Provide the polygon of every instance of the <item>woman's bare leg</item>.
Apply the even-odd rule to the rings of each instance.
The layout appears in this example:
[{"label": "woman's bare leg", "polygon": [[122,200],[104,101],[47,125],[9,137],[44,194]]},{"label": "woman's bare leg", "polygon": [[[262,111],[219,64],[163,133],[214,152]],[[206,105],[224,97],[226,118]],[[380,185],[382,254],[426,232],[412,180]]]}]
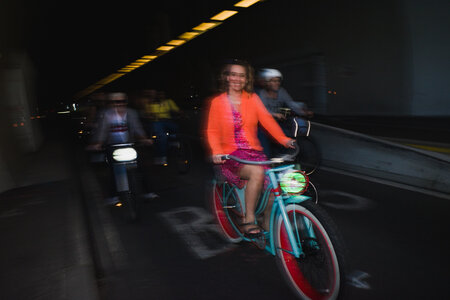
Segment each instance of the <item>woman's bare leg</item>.
[{"label": "woman's bare leg", "polygon": [[263,216],[262,226],[265,231],[268,231],[270,228],[270,220],[271,212],[275,197],[273,193],[270,193],[267,205],[264,211]]},{"label": "woman's bare leg", "polygon": [[265,175],[265,171],[263,167],[254,165],[244,165],[240,171],[240,177],[247,180],[247,184],[245,192],[245,197],[246,213],[244,217],[243,223],[249,223],[255,221],[255,212],[258,201],[264,182]]}]

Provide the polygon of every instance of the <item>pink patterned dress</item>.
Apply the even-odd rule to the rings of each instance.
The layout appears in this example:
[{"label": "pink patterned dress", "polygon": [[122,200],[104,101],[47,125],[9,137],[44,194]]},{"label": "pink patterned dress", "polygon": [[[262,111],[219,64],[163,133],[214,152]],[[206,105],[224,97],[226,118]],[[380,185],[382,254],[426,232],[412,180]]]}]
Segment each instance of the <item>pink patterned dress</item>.
[{"label": "pink patterned dress", "polygon": [[[234,109],[232,105],[232,113],[234,128],[234,136],[236,145],[238,149],[229,154],[245,160],[256,161],[265,161],[268,159],[262,151],[255,150],[251,148],[244,134],[242,127],[242,118],[240,112]],[[228,182],[241,188],[245,185],[246,181],[241,179],[239,175],[242,164],[234,160],[229,159],[221,167],[221,172]],[[265,188],[268,183],[268,179],[266,176],[264,184]],[[262,165],[262,166],[266,170],[270,168],[266,165]]]}]

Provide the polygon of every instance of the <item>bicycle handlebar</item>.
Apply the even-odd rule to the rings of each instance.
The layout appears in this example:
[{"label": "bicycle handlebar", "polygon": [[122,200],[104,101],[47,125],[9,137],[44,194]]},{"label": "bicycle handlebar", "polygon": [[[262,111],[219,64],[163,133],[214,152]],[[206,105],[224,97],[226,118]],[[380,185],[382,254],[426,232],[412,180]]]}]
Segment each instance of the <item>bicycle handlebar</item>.
[{"label": "bicycle handlebar", "polygon": [[[281,107],[277,110],[286,117],[300,117],[309,120],[313,118],[313,113],[308,108],[304,109],[304,112],[300,113],[288,107]],[[309,112],[311,112],[312,113],[307,113]],[[304,113],[305,111],[306,113]]]},{"label": "bicycle handlebar", "polygon": [[227,160],[231,159],[244,164],[257,165],[265,165],[270,164],[281,163],[289,161],[294,161],[295,158],[299,152],[299,148],[297,144],[298,143],[294,143],[295,148],[295,152],[292,154],[286,154],[280,157],[276,157],[271,159],[267,161],[251,161],[242,159],[232,155],[225,155],[220,158],[223,160]]}]

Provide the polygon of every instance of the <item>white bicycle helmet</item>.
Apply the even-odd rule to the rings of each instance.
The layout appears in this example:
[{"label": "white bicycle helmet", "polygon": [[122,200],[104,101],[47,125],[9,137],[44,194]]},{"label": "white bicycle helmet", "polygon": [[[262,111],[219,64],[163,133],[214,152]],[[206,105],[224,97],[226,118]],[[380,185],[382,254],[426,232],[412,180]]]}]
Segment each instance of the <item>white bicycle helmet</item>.
[{"label": "white bicycle helmet", "polygon": [[274,78],[278,77],[282,79],[283,79],[283,74],[282,76],[281,72],[276,69],[264,68],[259,73],[259,77],[265,79],[265,80],[269,80],[270,78]]}]

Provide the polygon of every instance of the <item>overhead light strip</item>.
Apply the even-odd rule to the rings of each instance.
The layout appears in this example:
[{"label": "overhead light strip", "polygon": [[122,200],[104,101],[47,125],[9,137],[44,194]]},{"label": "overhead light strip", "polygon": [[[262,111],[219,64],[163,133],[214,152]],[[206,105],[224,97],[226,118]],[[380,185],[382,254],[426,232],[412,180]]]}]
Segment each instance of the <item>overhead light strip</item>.
[{"label": "overhead light strip", "polygon": [[179,46],[185,43],[186,41],[187,40],[179,39],[174,39],[176,40],[172,40],[167,43],[169,45],[175,46]]},{"label": "overhead light strip", "polygon": [[234,15],[239,12],[232,10],[225,10],[220,13],[212,17],[211,20],[223,21]]},{"label": "overhead light strip", "polygon": [[195,32],[189,31],[191,32],[186,32],[179,36],[179,38],[183,39],[187,41],[188,41],[196,37],[202,33],[198,32]]},{"label": "overhead light strip", "polygon": [[193,28],[193,30],[200,31],[206,31],[211,29],[217,26],[222,23],[216,22],[204,22]]},{"label": "overhead light strip", "polygon": [[247,8],[252,5],[260,1],[261,0],[243,0],[239,2],[234,5],[236,7]]},{"label": "overhead light strip", "polygon": [[148,59],[152,60],[157,58],[157,56],[155,55],[146,55],[141,58],[145,59]]},{"label": "overhead light strip", "polygon": [[[156,48],[156,52],[150,55],[145,55],[122,68],[118,69],[116,73],[111,74],[85,89],[79,92],[74,96],[78,99],[87,95],[109,83],[146,64],[154,60],[179,46],[218,26],[225,20],[238,13],[238,10],[223,10],[223,11],[213,16],[209,20],[198,25],[191,30],[179,35],[177,39],[172,40]],[[233,5],[234,7],[243,8],[247,8],[261,0],[242,0]]]},{"label": "overhead light strip", "polygon": [[169,51],[175,48],[174,46],[161,46],[156,49],[158,51]]}]

